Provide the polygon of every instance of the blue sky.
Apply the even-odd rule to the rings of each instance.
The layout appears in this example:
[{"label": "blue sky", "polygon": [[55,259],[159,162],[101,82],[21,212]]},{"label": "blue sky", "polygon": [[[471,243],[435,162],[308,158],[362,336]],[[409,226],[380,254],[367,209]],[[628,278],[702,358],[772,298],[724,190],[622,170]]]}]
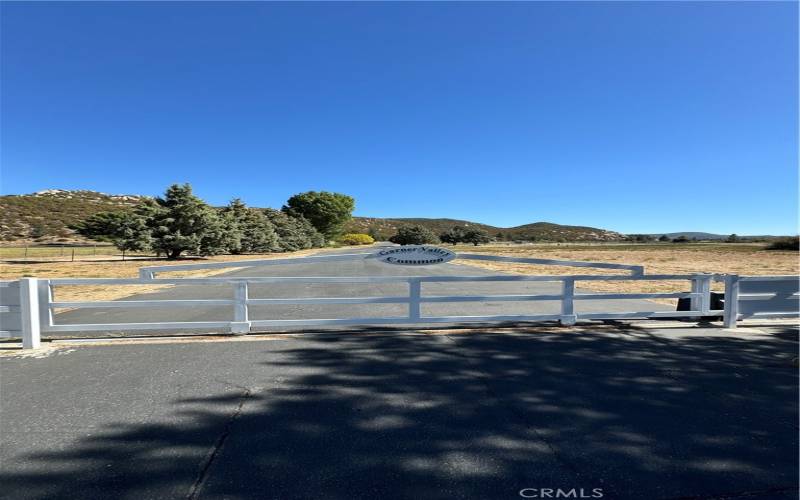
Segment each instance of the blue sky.
[{"label": "blue sky", "polygon": [[798,95],[798,8],[796,2],[640,3],[12,3],[2,3],[1,192],[12,195],[50,188],[97,190],[112,193],[158,194],[171,182],[191,182],[200,196],[217,205],[237,196],[254,206],[279,206],[293,193],[309,190],[343,191],[356,197],[358,216],[452,217],[505,226],[541,221],[602,227],[625,232],[705,231],[747,234],[797,233]]}]

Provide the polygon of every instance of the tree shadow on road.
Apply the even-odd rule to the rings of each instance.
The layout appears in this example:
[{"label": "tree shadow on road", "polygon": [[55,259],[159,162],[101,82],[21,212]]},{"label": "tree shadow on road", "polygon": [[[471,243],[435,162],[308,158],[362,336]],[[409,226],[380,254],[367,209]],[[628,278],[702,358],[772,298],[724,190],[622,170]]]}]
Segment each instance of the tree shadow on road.
[{"label": "tree shadow on road", "polygon": [[45,471],[0,473],[6,491],[27,493],[26,498],[305,498],[514,499],[522,488],[584,488],[585,495],[600,487],[605,498],[667,498],[754,493],[747,498],[795,498],[797,493],[797,372],[791,361],[797,351],[797,331],[789,329],[753,339],[725,334],[673,338],[653,335],[644,330],[594,327],[547,333],[414,335],[391,334],[335,335],[304,339],[299,344],[258,346],[257,363],[281,370],[251,380],[237,392],[174,402],[184,408],[179,424],[117,425],[85,437],[70,448],[25,458]]}]

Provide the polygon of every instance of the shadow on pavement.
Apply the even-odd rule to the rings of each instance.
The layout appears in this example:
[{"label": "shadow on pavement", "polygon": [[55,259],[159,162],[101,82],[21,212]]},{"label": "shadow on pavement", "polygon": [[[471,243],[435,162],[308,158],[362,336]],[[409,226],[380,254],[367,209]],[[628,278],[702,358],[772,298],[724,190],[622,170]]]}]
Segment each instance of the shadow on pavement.
[{"label": "shadow on pavement", "polygon": [[[328,335],[287,347],[252,344],[265,358],[256,363],[280,367],[278,378],[251,381],[237,393],[174,402],[193,405],[190,425],[117,425],[86,436],[73,447],[27,458],[60,471],[34,474],[0,473],[6,492],[26,491],[26,498],[156,498],[178,490],[188,498],[302,498],[517,499],[522,488],[602,489],[603,498],[665,498],[698,497],[796,498],[798,477],[797,436],[797,372],[791,361],[797,350],[797,330],[789,329],[755,339],[719,334],[679,339],[630,329],[627,334],[576,329],[573,333],[500,334],[419,336],[385,335]],[[209,450],[201,462],[183,450]],[[266,360],[268,351],[284,348],[278,361]]]}]

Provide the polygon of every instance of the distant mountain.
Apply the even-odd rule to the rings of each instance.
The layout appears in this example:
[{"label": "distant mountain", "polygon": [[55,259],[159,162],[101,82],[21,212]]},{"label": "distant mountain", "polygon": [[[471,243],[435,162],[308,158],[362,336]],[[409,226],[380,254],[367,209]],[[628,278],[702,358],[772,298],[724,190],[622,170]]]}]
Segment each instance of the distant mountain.
[{"label": "distant mountain", "polygon": [[[148,197],[137,195],[115,195],[83,190],[73,191],[51,189],[30,194],[0,196],[0,240],[7,242],[63,243],[88,241],[68,227],[98,212],[128,210]],[[345,228],[349,232],[371,232],[385,238],[391,237],[401,225],[423,225],[438,234],[455,226],[483,229],[495,238],[510,241],[616,241],[624,239],[624,235],[611,231],[590,227],[568,226],[545,222],[538,222],[510,228],[503,228],[464,220],[421,218],[384,218],[354,217]]]},{"label": "distant mountain", "polygon": [[[718,234],[702,232],[675,232],[671,233],[663,233],[651,234],[655,239],[665,235],[671,239],[678,238],[682,236],[690,240],[695,240],[716,241],[728,239],[730,235],[726,234]],[[737,235],[737,238],[741,240],[768,240],[782,237],[781,236],[769,235]]]},{"label": "distant mountain", "polygon": [[398,227],[405,225],[420,225],[431,229],[434,233],[439,234],[455,226],[482,229],[495,238],[507,241],[616,241],[624,239],[624,235],[616,232],[590,227],[561,225],[547,222],[539,222],[508,228],[498,227],[469,221],[443,218],[439,219],[421,218],[380,218],[354,217],[346,227],[347,232],[373,233],[383,238],[387,238],[395,233]]}]

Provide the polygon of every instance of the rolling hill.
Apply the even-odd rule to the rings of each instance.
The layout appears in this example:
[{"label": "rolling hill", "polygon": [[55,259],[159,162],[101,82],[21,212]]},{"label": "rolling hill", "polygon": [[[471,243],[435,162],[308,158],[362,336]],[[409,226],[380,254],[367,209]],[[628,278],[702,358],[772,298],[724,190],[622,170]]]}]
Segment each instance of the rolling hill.
[{"label": "rolling hill", "polygon": [[68,226],[78,222],[98,212],[128,210],[146,197],[134,195],[110,195],[93,191],[71,191],[53,189],[25,195],[12,195],[0,196],[0,242],[31,242],[48,243],[87,242],[85,238],[75,234]]},{"label": "rolling hill", "polygon": [[526,241],[615,241],[624,239],[624,235],[611,231],[590,227],[561,225],[547,222],[539,222],[508,228],[499,227],[468,221],[455,219],[403,218],[380,218],[354,217],[347,227],[347,232],[356,232],[367,233],[371,231],[384,238],[393,235],[397,228],[404,225],[419,225],[424,226],[439,234],[452,227],[457,226],[481,229],[489,233],[494,238],[509,241],[521,240]]},{"label": "rolling hill", "polygon": [[[138,195],[114,195],[85,190],[73,191],[51,189],[30,194],[0,196],[0,240],[6,243],[75,243],[87,241],[68,227],[98,212],[130,209],[147,197]],[[454,226],[483,229],[493,237],[504,240],[569,241],[616,241],[625,238],[622,234],[597,228],[561,225],[545,222],[538,222],[510,228],[502,228],[469,221],[452,219],[354,217],[345,228],[349,232],[371,232],[387,239],[402,225],[423,225],[438,234]]]}]

